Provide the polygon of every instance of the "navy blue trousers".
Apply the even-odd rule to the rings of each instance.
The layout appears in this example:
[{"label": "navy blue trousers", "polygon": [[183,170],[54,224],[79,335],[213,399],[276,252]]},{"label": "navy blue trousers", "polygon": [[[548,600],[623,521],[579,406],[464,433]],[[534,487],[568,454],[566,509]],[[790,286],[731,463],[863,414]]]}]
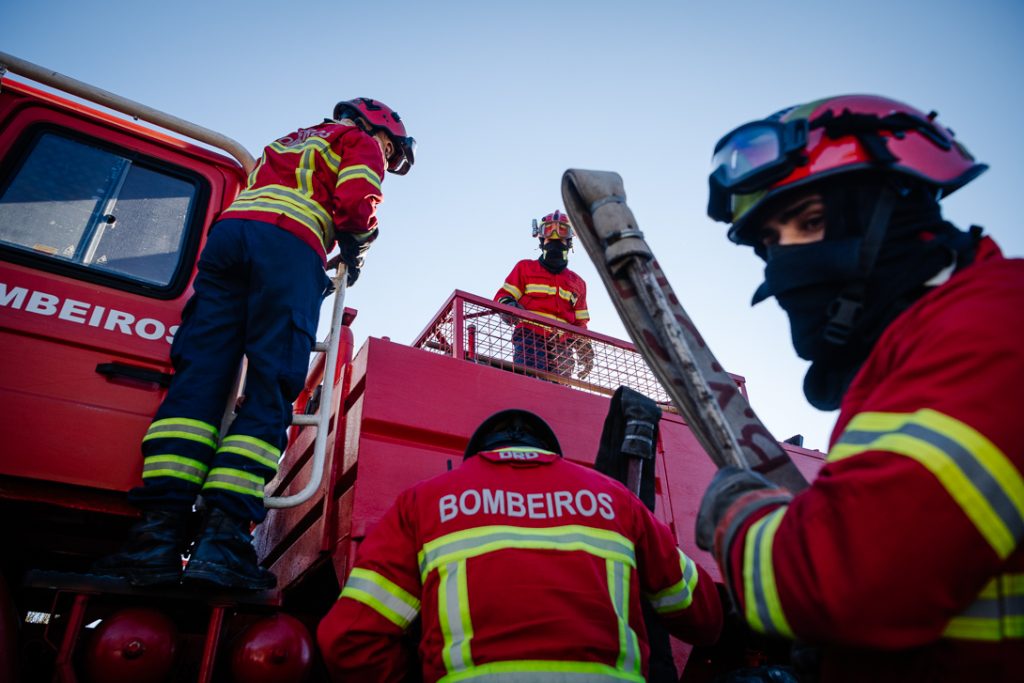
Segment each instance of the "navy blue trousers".
[{"label": "navy blue trousers", "polygon": [[[322,301],[331,286],[319,255],[300,239],[277,226],[256,221],[231,219],[214,224],[199,261],[194,293],[186,305],[172,345],[171,357],[175,373],[167,394],[143,440],[143,486],[131,490],[129,498],[143,509],[187,511],[200,491],[207,503],[233,516],[258,522],[264,520],[263,486],[274,474],[286,441],[292,405],[304,385]],[[249,359],[243,402],[227,434],[221,435],[218,430],[243,354]]]},{"label": "navy blue trousers", "polygon": [[519,327],[514,330],[512,337],[514,363],[538,370],[568,376],[572,370],[574,362],[571,350],[567,344],[559,341],[553,336],[547,336],[525,327]]}]

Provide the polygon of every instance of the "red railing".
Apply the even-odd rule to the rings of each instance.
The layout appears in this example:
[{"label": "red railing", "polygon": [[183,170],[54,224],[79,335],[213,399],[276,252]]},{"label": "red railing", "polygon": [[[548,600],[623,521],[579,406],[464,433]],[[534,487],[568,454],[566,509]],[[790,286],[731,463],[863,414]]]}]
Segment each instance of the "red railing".
[{"label": "red railing", "polygon": [[[417,348],[554,382],[586,392],[611,396],[620,385],[625,385],[668,407],[670,403],[668,395],[633,344],[486,299],[456,289],[412,345]],[[543,329],[537,346],[529,346],[530,339],[513,341],[515,329],[524,326]],[[745,396],[745,383],[743,377],[731,375]]]}]

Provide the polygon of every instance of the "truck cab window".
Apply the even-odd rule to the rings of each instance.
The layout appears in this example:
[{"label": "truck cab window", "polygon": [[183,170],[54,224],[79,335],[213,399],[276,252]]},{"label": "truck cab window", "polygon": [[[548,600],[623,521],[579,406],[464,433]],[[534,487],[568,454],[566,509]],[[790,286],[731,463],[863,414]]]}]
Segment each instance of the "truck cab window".
[{"label": "truck cab window", "polygon": [[174,278],[182,254],[188,223],[198,190],[196,181],[167,173],[111,151],[48,131],[37,137],[20,166],[0,192],[0,246],[81,267],[131,282],[160,287],[167,287]]}]

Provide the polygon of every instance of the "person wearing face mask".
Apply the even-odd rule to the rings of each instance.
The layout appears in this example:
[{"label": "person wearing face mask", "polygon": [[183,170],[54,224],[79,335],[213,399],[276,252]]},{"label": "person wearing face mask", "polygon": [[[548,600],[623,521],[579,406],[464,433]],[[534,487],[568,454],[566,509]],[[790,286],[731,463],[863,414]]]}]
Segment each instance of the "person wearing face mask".
[{"label": "person wearing face mask", "polygon": [[[497,302],[516,307],[547,318],[586,329],[590,319],[586,299],[586,282],[568,267],[568,255],[572,245],[573,231],[567,215],[558,210],[534,222],[533,236],[538,238],[542,255],[537,259],[526,259],[518,262],[494,297]],[[512,338],[515,364],[568,377],[576,369],[578,379],[585,379],[593,369],[594,353],[589,340],[581,337],[570,339],[571,335],[552,327],[506,316],[515,326]],[[578,367],[573,355],[574,350],[578,360]]]},{"label": "person wearing face mask", "polygon": [[824,467],[808,488],[794,496],[750,470],[720,469],[705,493],[697,519],[697,544],[713,552],[737,609],[755,631],[814,644],[814,674],[822,681],[1018,681],[1024,664],[1024,434],[1019,427],[1024,376],[1024,260],[1006,258],[980,228],[960,229],[943,219],[938,201],[973,180],[985,170],[932,114],[889,99],[860,95],[829,98],[796,107],[734,129],[715,146],[708,215],[730,225],[729,240],[752,248],[765,262],[765,280],[754,295],[754,304],[773,296],[788,315],[796,353],[810,362],[803,390],[814,407],[840,410]]}]

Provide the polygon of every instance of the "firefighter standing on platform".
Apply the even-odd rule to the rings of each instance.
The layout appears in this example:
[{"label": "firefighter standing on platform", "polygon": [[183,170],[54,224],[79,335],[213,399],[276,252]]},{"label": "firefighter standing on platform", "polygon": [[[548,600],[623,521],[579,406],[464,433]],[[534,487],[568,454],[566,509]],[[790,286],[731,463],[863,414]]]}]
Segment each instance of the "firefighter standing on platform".
[{"label": "firefighter standing on platform", "polygon": [[[567,215],[557,211],[543,217],[539,224],[534,220],[533,236],[538,238],[542,256],[538,259],[526,259],[518,262],[494,298],[500,303],[520,308],[535,314],[586,329],[590,319],[586,301],[586,282],[568,267],[568,254],[572,244],[573,232]],[[520,365],[569,377],[574,368],[573,350],[579,357],[578,378],[583,379],[592,371],[594,355],[590,342],[582,337],[568,342],[567,334],[554,328],[529,321],[517,320],[513,334],[514,362]]]},{"label": "firefighter standing on platform", "polygon": [[794,497],[749,470],[722,469],[707,490],[698,517],[698,544],[713,550],[739,610],[756,631],[816,644],[816,674],[821,681],[1020,681],[1024,667],[1024,436],[1020,426],[1024,369],[1024,260],[1003,258],[996,244],[976,227],[964,232],[942,219],[938,199],[962,187],[985,170],[932,114],[879,97],[847,96],[817,101],[735,129],[718,143],[714,155],[709,215],[730,225],[730,240],[753,248],[766,263],[765,278],[753,301],[774,296],[788,315],[796,352],[811,363],[803,391],[815,407],[841,410],[824,467],[810,487]]},{"label": "firefighter standing on platform", "polygon": [[419,646],[424,681],[430,683],[449,676],[456,680],[496,677],[516,681],[644,681],[648,652],[640,605],[642,590],[674,635],[700,645],[716,641],[723,623],[719,598],[711,576],[677,548],[672,532],[618,481],[562,459],[558,440],[544,420],[524,410],[503,410],[484,421],[469,440],[462,466],[406,490],[366,537],[339,599],[320,625],[317,636],[325,662],[337,681],[399,681],[418,664],[404,652],[400,638],[418,616],[423,633]]},{"label": "firefighter standing on platform", "polygon": [[[199,580],[230,588],[267,589],[275,585],[275,576],[258,566],[249,528],[265,518],[264,486],[275,474],[285,441],[293,402],[303,387],[322,301],[332,285],[325,273],[326,258],[337,240],[352,285],[359,273],[363,254],[377,235],[376,207],[380,200],[384,170],[405,175],[413,163],[414,142],[398,115],[379,101],[363,98],[338,103],[331,119],[280,138],[266,148],[247,185],[212,228],[198,264],[193,296],[186,306],[170,352],[176,373],[167,394],[143,440],[143,484],[128,495],[145,513],[121,552],[98,561],[96,571],[124,576],[137,585]],[[244,400],[228,433],[221,438],[218,427],[243,354],[249,359]],[[209,511],[183,576],[180,555],[188,544],[185,520],[201,492]]]}]

